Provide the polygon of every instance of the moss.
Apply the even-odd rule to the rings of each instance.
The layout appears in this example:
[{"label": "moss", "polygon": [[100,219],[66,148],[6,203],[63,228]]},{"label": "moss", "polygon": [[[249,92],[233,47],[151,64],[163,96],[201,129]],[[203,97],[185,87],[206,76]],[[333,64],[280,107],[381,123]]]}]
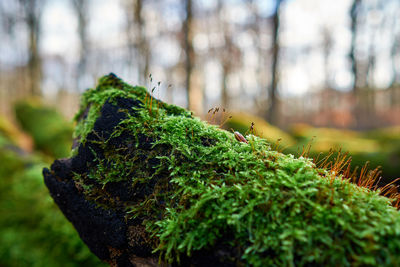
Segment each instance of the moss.
[{"label": "moss", "polygon": [[243,134],[252,132],[249,129],[253,121],[254,134],[269,141],[270,143],[275,144],[279,138],[279,143],[284,147],[293,146],[295,143],[294,139],[288,134],[282,130],[278,128],[267,123],[266,121],[259,117],[244,113],[233,113],[231,118],[224,124],[224,128],[228,130],[233,129],[242,133]]},{"label": "moss", "polygon": [[62,214],[52,200],[44,186],[41,169],[45,166],[40,157],[27,154],[7,140],[7,144],[0,145],[0,262],[0,266],[101,266],[101,262],[93,256],[81,240],[73,227]]},{"label": "moss", "polygon": [[[194,117],[187,111],[156,101],[142,88],[127,85],[113,75],[102,77],[97,88],[85,93],[81,110],[76,117],[80,119],[75,133],[83,144],[95,143],[102,149],[92,151],[95,157],[86,172],[75,175],[74,179],[89,200],[107,209],[125,209],[127,218],[139,219],[145,225],[149,240],[156,252],[169,262],[176,262],[201,250],[211,250],[216,247],[230,247],[234,255],[221,255],[224,261],[239,265],[265,266],[276,265],[290,266],[323,265],[334,266],[367,265],[394,266],[400,259],[400,215],[387,198],[379,196],[378,192],[359,187],[326,170],[316,168],[310,159],[300,158],[273,151],[267,141],[252,135],[247,135],[248,144],[237,141],[231,133],[205,123]],[[118,110],[126,115],[107,138],[85,139],[90,134],[95,135],[96,121],[102,105],[108,101],[116,103],[120,97],[133,99],[142,103],[132,111],[125,108]],[[115,196],[111,187],[116,184],[122,184],[127,193]]]},{"label": "moss", "polygon": [[[95,90],[89,90],[84,93],[81,102],[80,110],[78,112],[75,116],[77,123],[73,136],[81,143],[85,143],[87,134],[92,130],[96,120],[100,113],[101,108],[107,100],[108,100],[115,104],[116,98],[137,99],[141,99],[141,101],[148,101],[150,106],[150,100],[154,101],[152,109],[159,108],[156,106],[161,104],[161,102],[151,98],[150,94],[147,92],[146,88],[137,86],[134,87],[120,81],[114,74],[110,74],[110,76],[105,76],[99,80],[99,84]],[[162,103],[164,109],[170,114],[189,113],[183,109],[179,107]]]},{"label": "moss", "polygon": [[73,129],[71,124],[65,121],[65,120],[55,109],[44,106],[38,99],[27,100],[18,102],[15,106],[15,112],[17,120],[23,130],[29,134],[33,138],[34,144],[36,149],[50,156],[59,158],[68,156],[72,143],[72,139],[71,137]]}]

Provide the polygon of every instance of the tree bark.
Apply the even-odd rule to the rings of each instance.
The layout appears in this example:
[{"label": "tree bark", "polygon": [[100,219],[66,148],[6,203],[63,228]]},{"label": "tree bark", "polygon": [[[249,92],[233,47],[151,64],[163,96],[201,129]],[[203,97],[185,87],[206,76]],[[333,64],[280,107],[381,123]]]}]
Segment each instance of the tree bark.
[{"label": "tree bark", "polygon": [[193,86],[193,70],[195,62],[195,54],[193,46],[193,4],[192,0],[185,0],[185,19],[183,23],[184,44],[185,58],[185,85],[187,93],[187,105],[188,109],[194,111],[195,103],[196,99],[193,98],[194,93],[195,94]]},{"label": "tree bark", "polygon": [[77,90],[81,89],[80,81],[83,74],[85,74],[86,70],[88,51],[88,47],[89,47],[87,30],[88,18],[88,0],[73,0],[73,3],[77,17],[78,21],[78,33],[80,44],[79,60],[77,68],[76,81],[77,82],[76,87]]},{"label": "tree bark", "polygon": [[269,94],[270,103],[268,113],[268,121],[273,124],[276,124],[278,119],[278,100],[277,96],[279,77],[279,69],[278,69],[280,49],[279,38],[280,16],[280,12],[281,4],[284,0],[276,0],[275,10],[272,19],[273,22],[272,27],[273,31],[272,36],[273,34],[272,49],[272,79]]},{"label": "tree bark", "polygon": [[126,4],[125,8],[127,17],[127,26],[126,31],[128,42],[128,51],[129,55],[128,64],[132,66],[136,64],[137,68],[138,78],[139,84],[145,85],[147,80],[149,76],[150,56],[149,43],[146,35],[145,22],[143,15],[143,0],[126,0],[124,3]]},{"label": "tree bark", "polygon": [[42,6],[41,8],[41,3],[37,0],[20,0],[20,2],[25,18],[26,23],[28,28],[28,37],[29,42],[28,53],[28,65],[30,81],[30,94],[36,96],[41,96],[41,89],[42,69],[41,59],[39,51],[40,31],[40,21]]},{"label": "tree bark", "polygon": [[333,39],[331,34],[328,28],[324,27],[322,32],[323,36],[323,47],[324,67],[324,80],[325,78],[324,85],[325,89],[327,89],[331,88],[331,82],[329,63],[330,56],[332,51],[332,47]]},{"label": "tree bark", "polygon": [[139,81],[144,85],[149,74],[149,64],[150,58],[149,45],[146,37],[145,26],[144,20],[142,15],[143,5],[143,0],[135,0],[134,5],[134,19],[136,28],[137,36],[137,40],[139,57]]},{"label": "tree bark", "polygon": [[226,24],[225,18],[223,16],[223,9],[224,5],[222,0],[218,0],[217,9],[218,16],[220,20],[219,22],[221,26],[221,31],[224,37],[224,45],[219,52],[220,56],[220,62],[222,67],[221,90],[221,104],[223,108],[228,108],[229,104],[229,95],[227,85],[227,80],[231,70],[231,64],[230,60],[233,55],[231,54],[232,50],[232,42],[230,34]]},{"label": "tree bark", "polygon": [[400,33],[396,33],[394,36],[391,48],[391,59],[392,75],[392,79],[389,87],[390,89],[390,106],[395,108],[397,104],[398,106],[397,96],[396,92],[399,91],[400,83],[400,72],[399,63],[400,63],[396,58],[400,53]]},{"label": "tree bark", "polygon": [[358,31],[358,18],[359,8],[361,4],[361,0],[353,0],[353,1],[350,12],[351,23],[350,27],[351,31],[351,45],[350,50],[349,57],[351,61],[351,67],[353,75],[353,83],[352,87],[353,93],[355,93],[356,94],[359,88],[358,73],[358,64],[356,56],[356,43]]}]

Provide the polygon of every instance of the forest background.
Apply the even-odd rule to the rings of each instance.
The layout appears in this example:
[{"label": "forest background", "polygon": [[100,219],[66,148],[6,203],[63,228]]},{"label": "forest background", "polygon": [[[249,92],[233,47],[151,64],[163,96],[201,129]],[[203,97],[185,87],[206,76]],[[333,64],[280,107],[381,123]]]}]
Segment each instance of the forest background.
[{"label": "forest background", "polygon": [[94,87],[101,76],[112,72],[131,84],[146,86],[156,98],[187,108],[203,119],[248,134],[254,122],[254,132],[265,138],[285,153],[301,155],[305,150],[310,157],[318,158],[321,153],[333,157],[339,152],[349,152],[352,157],[352,168],[361,167],[368,161],[370,168],[381,167],[382,182],[389,183],[400,176],[400,0],[127,0],[0,0],[0,266],[98,266],[99,262],[88,250],[52,201],[43,183],[41,170],[55,159],[68,156],[72,142],[73,118],[78,109],[80,96],[85,89]]}]

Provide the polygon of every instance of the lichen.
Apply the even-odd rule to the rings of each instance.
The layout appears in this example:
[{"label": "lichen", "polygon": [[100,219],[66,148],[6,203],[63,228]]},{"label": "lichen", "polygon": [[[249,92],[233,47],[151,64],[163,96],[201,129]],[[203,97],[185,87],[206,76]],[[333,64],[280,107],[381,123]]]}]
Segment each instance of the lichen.
[{"label": "lichen", "polygon": [[[167,262],[178,262],[182,256],[190,256],[197,251],[211,248],[216,245],[230,246],[236,253],[235,257],[223,259],[240,265],[265,266],[303,266],[312,264],[333,266],[368,265],[392,266],[400,260],[400,216],[397,210],[390,205],[390,200],[373,191],[354,185],[340,176],[316,167],[309,158],[298,158],[275,151],[265,140],[252,135],[247,135],[248,144],[237,141],[231,133],[208,124],[193,116],[186,110],[155,100],[144,88],[128,86],[113,75],[102,77],[97,88],[87,91],[84,95],[81,109],[76,118],[80,119],[74,135],[83,143],[92,141],[85,139],[93,128],[102,106],[107,101],[114,103],[121,97],[140,101],[141,105],[133,110],[120,109],[126,116],[113,131],[110,137],[97,142],[104,152],[101,156],[94,150],[96,167],[74,177],[89,200],[107,209],[123,208],[126,212],[126,217],[140,219],[145,226],[155,253],[160,253]],[[127,192],[123,197],[113,195],[111,186],[123,183]],[[83,116],[88,107],[87,117]]]}]

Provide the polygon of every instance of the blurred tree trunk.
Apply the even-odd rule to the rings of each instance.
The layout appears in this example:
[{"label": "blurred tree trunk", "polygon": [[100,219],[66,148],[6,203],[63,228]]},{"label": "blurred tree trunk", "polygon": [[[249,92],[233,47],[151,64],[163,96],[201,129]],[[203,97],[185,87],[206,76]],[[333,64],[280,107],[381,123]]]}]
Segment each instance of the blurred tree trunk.
[{"label": "blurred tree trunk", "polygon": [[88,0],[73,0],[73,5],[77,16],[78,22],[78,32],[80,43],[80,49],[79,60],[77,68],[76,83],[76,90],[80,90],[80,82],[81,78],[86,71],[87,59],[89,43],[88,42],[87,28],[88,20]]},{"label": "blurred tree trunk", "polygon": [[393,41],[391,47],[391,59],[392,75],[392,79],[390,85],[390,87],[398,86],[400,83],[400,76],[399,65],[400,63],[397,58],[400,54],[400,33],[398,33],[393,39]]},{"label": "blurred tree trunk", "polygon": [[229,95],[227,86],[227,82],[228,76],[230,72],[230,68],[229,65],[224,62],[222,65],[222,89],[221,100],[221,104],[223,108],[229,108]]},{"label": "blurred tree trunk", "polygon": [[185,71],[186,73],[185,84],[187,92],[187,101],[188,109],[192,111],[196,114],[201,115],[202,111],[202,91],[198,84],[194,78],[195,53],[193,45],[193,39],[194,35],[193,30],[193,0],[185,0],[185,18],[183,24],[184,45],[185,57]]},{"label": "blurred tree trunk", "polygon": [[327,89],[331,88],[331,77],[330,72],[331,74],[329,63],[330,65],[330,57],[332,50],[333,39],[329,28],[325,27],[322,29],[323,41],[323,48],[324,68],[324,80],[325,78],[324,85],[325,89]]},{"label": "blurred tree trunk", "polygon": [[42,68],[41,59],[39,51],[40,31],[40,20],[43,3],[43,1],[35,0],[19,0],[25,19],[28,30],[28,38],[29,42],[28,47],[28,63],[30,83],[30,95],[41,96],[41,90]]},{"label": "blurred tree trunk", "polygon": [[328,26],[324,26],[321,31],[322,37],[323,64],[324,66],[324,86],[322,89],[326,91],[320,95],[319,103],[319,111],[318,109],[319,114],[323,116],[330,113],[332,108],[332,103],[334,103],[334,99],[330,95],[331,93],[329,89],[332,89],[331,82],[330,59],[332,48],[333,40],[332,35]]},{"label": "blurred tree trunk", "polygon": [[220,61],[222,67],[221,90],[222,88],[221,95],[221,104],[223,108],[228,108],[229,104],[229,95],[227,85],[227,80],[229,75],[231,71],[231,66],[230,57],[233,57],[230,53],[232,44],[232,42],[227,23],[223,15],[223,11],[224,5],[223,0],[218,0],[217,8],[217,12],[219,20],[220,31],[221,31],[224,37],[224,46],[222,47],[222,51],[219,51]]},{"label": "blurred tree trunk", "polygon": [[[125,32],[127,40],[127,51],[128,55],[126,59],[126,63],[131,72],[137,71],[137,75],[138,83],[144,85],[142,82],[143,78],[141,77],[146,76],[141,74],[139,63],[135,59],[139,53],[137,52],[136,43],[136,38],[135,34],[136,32],[135,28],[134,15],[135,14],[134,9],[134,4],[135,0],[126,0],[123,1],[125,14],[126,24]],[[137,69],[134,68],[137,66]]]},{"label": "blurred tree trunk", "polygon": [[128,61],[129,65],[137,64],[138,76],[140,84],[145,85],[147,79],[149,75],[150,55],[149,44],[146,36],[145,23],[143,16],[143,0],[125,0],[126,5],[125,9],[127,13],[127,35],[128,43],[129,59]]},{"label": "blurred tree trunk", "polygon": [[390,102],[391,107],[394,107],[399,104],[397,101],[398,96],[396,92],[398,92],[400,87],[400,75],[398,58],[396,58],[400,56],[400,34],[397,34],[392,44],[391,51],[391,56],[392,74],[392,78],[390,86],[391,93]]},{"label": "blurred tree trunk", "polygon": [[191,91],[191,85],[192,73],[194,61],[193,36],[192,29],[192,0],[185,0],[185,9],[186,15],[185,20],[183,24],[184,37],[185,63],[185,67],[186,75],[185,84],[187,92],[187,104],[190,111],[192,106]]},{"label": "blurred tree trunk", "polygon": [[272,79],[269,93],[270,103],[268,113],[268,122],[273,124],[277,124],[278,120],[278,100],[277,95],[279,75],[278,63],[280,50],[279,38],[280,16],[280,12],[281,4],[284,0],[276,0],[275,9],[272,18],[273,41],[272,42]]},{"label": "blurred tree trunk", "polygon": [[353,112],[354,112],[355,126],[359,128],[360,126],[362,114],[363,113],[361,107],[362,98],[360,90],[361,87],[360,84],[361,79],[360,78],[359,64],[358,60],[356,56],[357,43],[359,16],[359,12],[361,4],[361,0],[353,0],[350,11],[350,15],[351,23],[350,27],[351,33],[351,43],[349,56],[351,63],[351,68],[353,76],[352,92],[356,100],[356,103]]},{"label": "blurred tree trunk", "polygon": [[353,1],[350,12],[351,24],[350,28],[351,30],[351,43],[350,52],[349,56],[351,61],[351,67],[353,75],[353,83],[352,88],[354,93],[356,94],[359,88],[358,63],[355,52],[356,50],[356,43],[358,31],[358,17],[359,9],[361,5],[361,0],[353,0]]},{"label": "blurred tree trunk", "polygon": [[[398,96],[397,92],[399,92],[400,84],[400,62],[399,57],[400,59],[400,32],[395,32],[391,35],[393,36],[393,40],[391,46],[391,59],[392,77],[391,82],[389,87],[390,89],[390,107],[394,107],[399,104],[397,100]],[[393,21],[394,25],[393,25],[392,29],[395,29],[397,25],[398,21],[397,17],[393,19]]]},{"label": "blurred tree trunk", "polygon": [[[258,6],[256,0],[246,0],[249,11],[253,20],[250,26],[251,32],[253,32],[256,48],[257,53],[258,57],[256,69],[258,91],[262,92],[264,89],[262,88],[268,88],[268,84],[271,79],[271,66],[270,62],[271,58],[269,58],[270,52],[265,47],[269,46],[265,43],[265,39],[261,38],[261,36],[267,29],[269,24],[268,17],[262,16]],[[259,113],[266,115],[267,114],[266,103],[267,99],[269,99],[269,91],[268,94],[260,97],[259,96],[254,98],[254,104]]]},{"label": "blurred tree trunk", "polygon": [[376,47],[375,42],[378,29],[375,28],[371,30],[370,37],[370,43],[368,51],[368,55],[366,71],[365,80],[366,89],[364,98],[362,98],[362,103],[360,103],[362,107],[363,112],[363,116],[362,120],[364,125],[369,127],[371,124],[371,120],[376,112],[375,107],[375,95],[376,91],[375,84],[375,76],[374,78],[376,67]]},{"label": "blurred tree trunk", "polygon": [[[398,18],[400,15],[400,11],[398,8],[391,18],[391,23],[389,27],[392,29],[392,41],[390,49],[390,56],[392,72],[392,78],[389,86],[390,92],[389,97],[390,95],[390,107],[394,108],[397,104],[400,108],[400,99],[398,99],[400,96],[400,27],[400,23]],[[400,7],[400,4],[397,5]]]},{"label": "blurred tree trunk", "polygon": [[139,54],[138,58],[139,62],[139,81],[144,85],[149,74],[149,64],[150,58],[149,45],[147,41],[145,29],[145,25],[144,20],[142,15],[143,1],[141,0],[134,0],[134,19],[136,28],[138,49]]},{"label": "blurred tree trunk", "polygon": [[374,76],[376,61],[376,49],[374,44],[372,43],[375,38],[375,33],[374,33],[372,34],[371,35],[371,42],[368,53],[367,72],[366,86],[368,89],[372,89],[375,85],[375,81]]}]

